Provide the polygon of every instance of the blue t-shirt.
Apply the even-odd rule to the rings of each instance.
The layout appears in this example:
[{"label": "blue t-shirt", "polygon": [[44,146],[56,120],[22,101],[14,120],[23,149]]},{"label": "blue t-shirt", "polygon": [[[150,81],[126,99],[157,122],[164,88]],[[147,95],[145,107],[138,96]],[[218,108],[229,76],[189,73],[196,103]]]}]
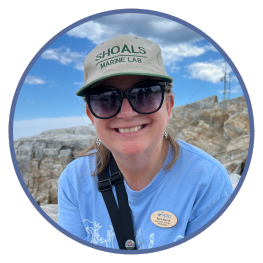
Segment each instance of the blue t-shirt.
[{"label": "blue t-shirt", "polygon": [[[124,180],[130,206],[135,234],[137,249],[143,249],[152,248],[165,245],[176,241],[196,231],[216,215],[231,195],[233,191],[229,177],[223,165],[215,159],[203,151],[178,139],[180,146],[180,155],[176,162],[171,169],[167,171],[162,168],[150,184],[140,191],[132,191]],[[97,245],[118,249],[118,244],[110,218],[101,193],[98,191],[97,184],[98,178],[90,175],[94,172],[96,162],[95,155],[85,157],[81,157],[75,160],[68,165],[59,178],[58,203],[59,208],[58,215],[58,224],[74,235],[82,239]],[[170,228],[164,228],[154,225],[150,218],[152,213],[158,211],[167,211],[173,214],[177,217],[178,221],[176,225]],[[164,166],[168,164],[172,156],[172,151],[170,147]],[[113,185],[113,192],[117,203],[115,188]]]}]

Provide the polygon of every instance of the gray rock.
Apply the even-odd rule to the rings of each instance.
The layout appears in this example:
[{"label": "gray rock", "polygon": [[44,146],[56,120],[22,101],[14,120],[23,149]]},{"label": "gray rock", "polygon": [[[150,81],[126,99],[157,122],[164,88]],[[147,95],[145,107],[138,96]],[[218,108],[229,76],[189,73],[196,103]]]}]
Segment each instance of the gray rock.
[{"label": "gray rock", "polygon": [[76,129],[78,128],[76,127],[72,127],[67,129],[66,129],[68,134],[74,134]]},{"label": "gray rock", "polygon": [[59,129],[47,131],[42,133],[38,136],[34,136],[27,138],[22,138],[14,142],[16,156],[19,168],[26,185],[34,198],[40,205],[47,204],[53,204],[57,203],[57,182],[59,177],[65,168],[72,160],[78,156],[78,152],[82,151],[88,147],[91,141],[96,135],[93,125],[87,125],[89,126],[74,127],[67,129]]},{"label": "gray rock", "polygon": [[81,126],[76,128],[74,134],[77,135],[87,135],[96,136],[96,134],[95,129],[93,125],[89,125],[91,126]]},{"label": "gray rock", "polygon": [[239,174],[235,174],[233,173],[229,175],[230,177],[231,182],[233,189],[235,189],[241,177]]},{"label": "gray rock", "polygon": [[249,122],[248,111],[249,110],[245,109],[239,114],[236,114],[230,117],[224,124],[224,131],[227,135],[227,136],[233,140],[243,135],[249,134]]},{"label": "gray rock", "polygon": [[216,95],[209,97],[202,100],[198,101],[200,105],[200,109],[209,109],[214,107],[215,103],[219,102],[218,101],[218,99]]},{"label": "gray rock", "polygon": [[245,163],[248,151],[250,133],[248,112],[244,96],[230,100],[218,102],[216,95],[203,100],[195,102],[191,104],[174,108],[169,122],[169,126],[174,136],[197,147],[202,149],[220,161],[226,168],[229,173],[236,173],[241,174]]},{"label": "gray rock", "polygon": [[59,155],[58,154],[58,159],[62,164],[62,165],[66,166],[72,159],[72,150],[69,148],[65,149],[61,149]]},{"label": "gray rock", "polygon": [[43,211],[54,221],[57,223],[58,223],[58,215],[57,217],[58,211],[58,205],[56,204],[51,204],[47,205],[42,205],[40,206]]},{"label": "gray rock", "polygon": [[54,157],[58,156],[60,149],[58,148],[45,148],[44,147],[43,152],[44,157]]},{"label": "gray rock", "polygon": [[43,137],[49,137],[60,136],[64,134],[67,134],[68,133],[66,129],[53,129],[55,130],[51,130],[40,133],[40,135],[38,136]]}]

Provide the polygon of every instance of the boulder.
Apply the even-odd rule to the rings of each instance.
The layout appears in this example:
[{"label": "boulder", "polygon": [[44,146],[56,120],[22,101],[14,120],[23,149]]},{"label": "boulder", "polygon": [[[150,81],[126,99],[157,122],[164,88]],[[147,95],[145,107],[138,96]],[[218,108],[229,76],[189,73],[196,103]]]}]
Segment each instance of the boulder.
[{"label": "boulder", "polygon": [[58,211],[58,205],[56,204],[51,204],[47,205],[42,205],[40,206],[43,211],[54,221],[57,223],[58,223],[58,215],[57,217]]},{"label": "boulder", "polygon": [[57,204],[57,197],[58,179],[61,174],[67,165],[69,163],[78,156],[78,152],[87,148],[96,134],[93,125],[76,127],[68,129],[59,129],[46,131],[37,136],[33,136],[28,138],[22,138],[14,142],[17,162],[21,173],[25,183],[33,197],[40,205],[51,204]]},{"label": "boulder", "polygon": [[228,175],[230,176],[231,183],[234,190],[235,190],[236,187],[239,182],[239,181],[241,177],[239,174],[232,174]]},{"label": "boulder", "polygon": [[244,96],[229,100],[218,102],[216,95],[205,99],[187,105],[174,108],[169,123],[169,127],[174,136],[203,150],[219,160],[225,167],[229,174],[234,173],[241,175],[246,161],[248,151],[250,134],[248,111]]}]

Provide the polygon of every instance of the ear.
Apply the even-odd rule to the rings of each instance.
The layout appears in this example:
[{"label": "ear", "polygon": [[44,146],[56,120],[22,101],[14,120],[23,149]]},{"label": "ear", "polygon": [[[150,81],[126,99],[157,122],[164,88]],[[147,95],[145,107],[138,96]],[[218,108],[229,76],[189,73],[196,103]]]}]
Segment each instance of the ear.
[{"label": "ear", "polygon": [[166,108],[168,115],[168,117],[167,124],[168,122],[172,112],[172,110],[174,106],[174,97],[172,92],[171,92],[167,94],[169,95],[165,98],[166,104]]},{"label": "ear", "polygon": [[94,125],[94,116],[93,115],[90,111],[87,102],[86,105],[86,113],[89,118]]}]

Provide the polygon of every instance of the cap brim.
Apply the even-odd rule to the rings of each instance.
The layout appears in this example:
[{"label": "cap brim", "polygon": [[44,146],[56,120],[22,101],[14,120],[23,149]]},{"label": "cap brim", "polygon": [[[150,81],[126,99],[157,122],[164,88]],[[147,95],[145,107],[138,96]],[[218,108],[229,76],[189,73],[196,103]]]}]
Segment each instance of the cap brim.
[{"label": "cap brim", "polygon": [[171,83],[173,82],[173,78],[169,76],[166,75],[156,74],[148,72],[117,72],[115,73],[109,74],[99,78],[93,81],[88,83],[79,89],[75,94],[82,97],[84,96],[84,92],[85,90],[90,88],[96,84],[97,83],[105,79],[112,77],[124,75],[139,75],[143,76],[156,77],[166,81],[166,82]]}]

